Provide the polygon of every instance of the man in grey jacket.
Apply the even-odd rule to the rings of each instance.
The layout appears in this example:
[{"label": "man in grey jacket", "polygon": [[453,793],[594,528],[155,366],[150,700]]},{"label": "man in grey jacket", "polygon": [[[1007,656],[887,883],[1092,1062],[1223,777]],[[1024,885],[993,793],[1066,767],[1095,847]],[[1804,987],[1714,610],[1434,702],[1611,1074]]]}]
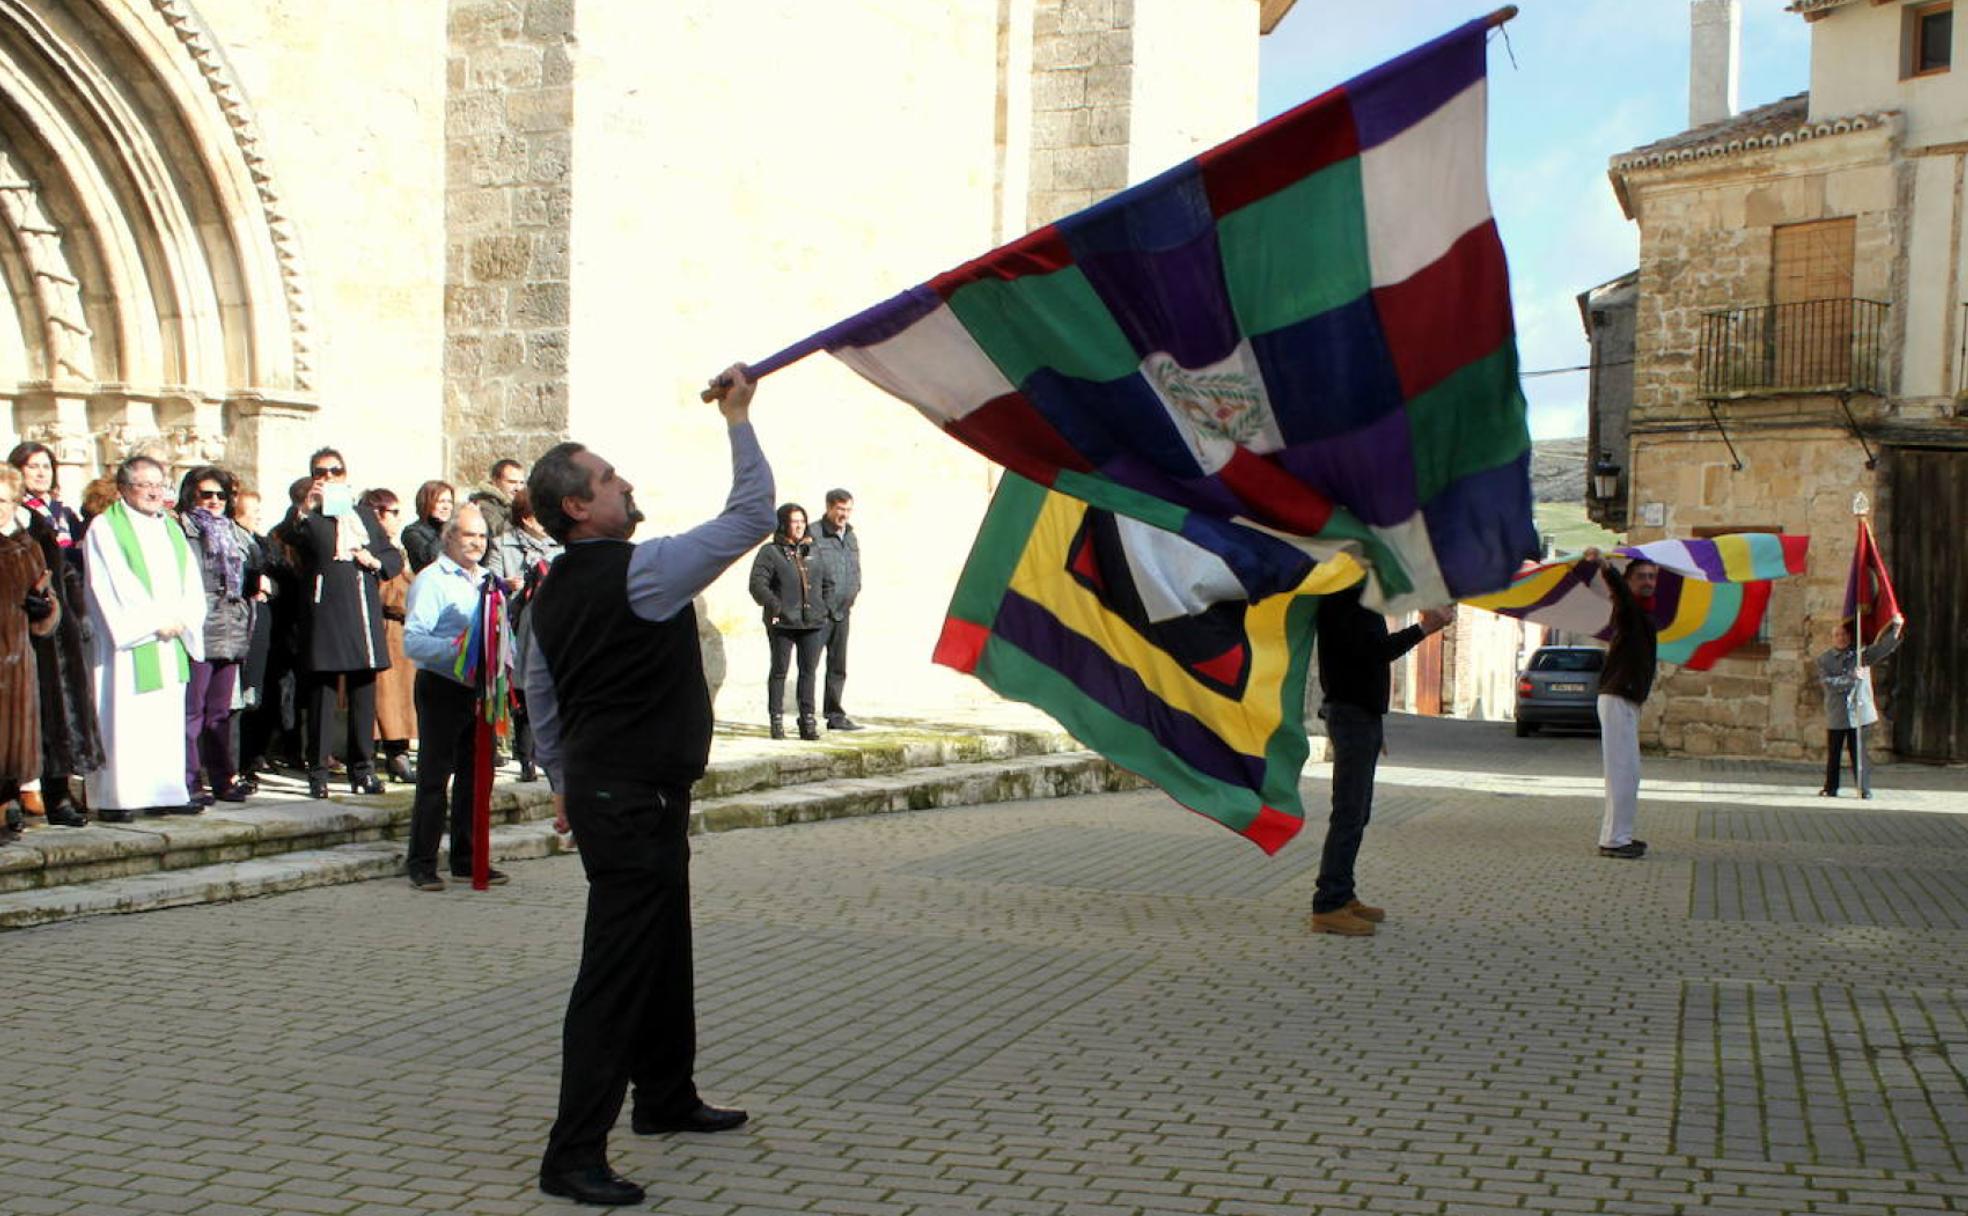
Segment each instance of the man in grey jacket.
[{"label": "man in grey jacket", "polygon": [[1817,658],[1818,677],[1825,690],[1828,753],[1825,780],[1820,796],[1835,797],[1839,790],[1841,750],[1849,750],[1861,798],[1871,798],[1870,767],[1865,763],[1861,729],[1879,720],[1872,693],[1870,668],[1896,650],[1903,632],[1905,618],[1896,614],[1874,642],[1859,653],[1850,621],[1840,620],[1834,628],[1833,647]]},{"label": "man in grey jacket", "polygon": [[828,623],[826,629],[823,710],[828,730],[850,731],[862,728],[845,713],[843,705],[851,611],[862,582],[858,539],[849,520],[855,501],[847,490],[838,488],[827,491],[826,505],[815,539],[817,555],[831,573],[833,592],[827,603]]}]

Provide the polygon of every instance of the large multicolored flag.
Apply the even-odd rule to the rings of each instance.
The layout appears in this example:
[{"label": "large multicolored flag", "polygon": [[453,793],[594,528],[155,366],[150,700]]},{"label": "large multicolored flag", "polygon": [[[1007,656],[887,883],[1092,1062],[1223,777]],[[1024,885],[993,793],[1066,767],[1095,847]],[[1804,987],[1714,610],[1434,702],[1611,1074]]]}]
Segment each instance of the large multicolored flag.
[{"label": "large multicolored flag", "polygon": [[1504,253],[1492,216],[1486,186],[1486,21],[1478,20],[1399,57],[1151,180],[912,288],[755,365],[756,376],[821,347],[979,452],[1028,478],[1088,503],[1174,529],[1228,561],[1253,596],[1296,588],[1318,560],[1340,547],[1360,553],[1374,568],[1368,603],[1392,611],[1500,589],[1538,549],[1528,478],[1529,446]]},{"label": "large multicolored flag", "polygon": [[1897,597],[1875,537],[1867,521],[1860,517],[1842,615],[1849,621],[1855,617],[1859,621],[1862,645],[1871,645],[1894,617],[1900,614]]},{"label": "large multicolored flag", "polygon": [[1169,532],[1103,511],[1010,474],[999,487],[953,597],[934,661],[976,676],[1001,695],[1035,705],[1054,717],[1085,745],[1160,786],[1178,801],[1275,853],[1304,825],[1297,783],[1308,751],[1302,711],[1317,596],[1358,582],[1363,570],[1344,555],[1322,565],[1293,592],[1252,603],[1240,599],[1239,578],[1218,556]]},{"label": "large multicolored flag", "polygon": [[[1746,533],[1702,539],[1666,540],[1611,550],[1607,555],[1617,562],[1643,556],[1660,566],[1652,613],[1657,630],[1659,659],[1703,671],[1757,634],[1769,603],[1772,580],[1804,572],[1809,540],[1806,536]],[[1506,591],[1464,600],[1473,606],[1603,640],[1610,637],[1611,594],[1596,570],[1572,558],[1526,567]]]}]

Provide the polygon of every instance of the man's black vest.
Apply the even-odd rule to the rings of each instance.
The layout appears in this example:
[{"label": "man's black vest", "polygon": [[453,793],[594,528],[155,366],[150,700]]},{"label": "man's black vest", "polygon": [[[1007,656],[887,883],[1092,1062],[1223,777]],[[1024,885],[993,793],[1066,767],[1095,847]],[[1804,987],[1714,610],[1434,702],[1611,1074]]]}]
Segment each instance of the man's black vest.
[{"label": "man's black vest", "polygon": [[695,782],[705,771],[712,733],[712,710],[702,665],[694,607],[688,604],[668,621],[650,622],[635,614],[628,600],[627,577],[634,546],[627,541],[595,541],[570,545],[552,566],[527,611],[536,647],[549,664],[557,703],[559,748],[563,770],[587,778],[625,778],[667,784]]}]

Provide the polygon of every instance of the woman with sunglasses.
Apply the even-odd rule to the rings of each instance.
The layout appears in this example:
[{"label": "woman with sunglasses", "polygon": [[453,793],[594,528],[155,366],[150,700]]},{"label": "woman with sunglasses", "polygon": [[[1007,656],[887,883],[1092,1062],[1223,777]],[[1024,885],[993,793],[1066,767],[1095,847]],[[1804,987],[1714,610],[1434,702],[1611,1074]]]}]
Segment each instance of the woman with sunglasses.
[{"label": "woman with sunglasses", "polygon": [[[232,742],[233,699],[241,664],[250,650],[260,575],[252,536],[231,519],[230,506],[237,487],[232,473],[214,466],[201,466],[188,473],[182,482],[177,505],[179,519],[201,568],[207,607],[204,623],[204,658],[191,661],[191,677],[186,689],[186,788],[193,803],[210,806],[215,800],[244,802],[253,789],[239,778]],[[210,784],[201,788],[199,774],[202,768]]]}]

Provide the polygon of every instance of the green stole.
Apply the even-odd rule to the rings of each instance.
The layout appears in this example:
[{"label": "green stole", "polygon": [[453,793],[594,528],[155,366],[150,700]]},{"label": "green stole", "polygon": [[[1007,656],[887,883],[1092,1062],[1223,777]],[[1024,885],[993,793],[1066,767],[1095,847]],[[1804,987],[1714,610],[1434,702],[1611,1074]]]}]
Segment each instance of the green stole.
[{"label": "green stole", "polygon": [[[142,547],[136,534],[127,505],[121,499],[111,505],[104,514],[120,552],[147,593],[155,594]],[[136,688],[139,693],[158,691],[164,687],[160,639],[141,644],[133,649]],[[180,579],[190,578],[191,555],[182,528],[167,520],[167,531],[178,559]],[[168,640],[174,654],[178,684],[188,683],[190,674],[188,652],[181,638],[173,638]]]}]

